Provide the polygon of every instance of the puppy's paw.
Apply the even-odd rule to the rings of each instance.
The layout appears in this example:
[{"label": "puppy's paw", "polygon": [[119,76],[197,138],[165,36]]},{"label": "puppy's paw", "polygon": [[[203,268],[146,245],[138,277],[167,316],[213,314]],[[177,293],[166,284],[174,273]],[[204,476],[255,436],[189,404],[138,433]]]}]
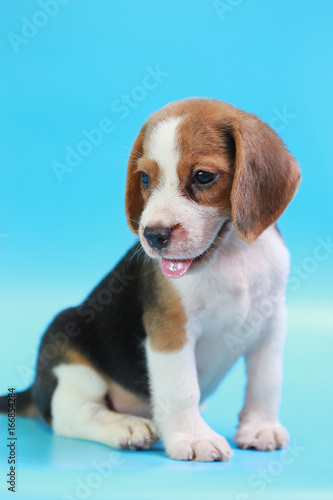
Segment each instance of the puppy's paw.
[{"label": "puppy's paw", "polygon": [[232,451],[225,438],[212,431],[208,433],[194,435],[181,433],[172,435],[167,439],[165,445],[169,457],[177,460],[189,460],[201,462],[224,461],[228,461],[232,456]]},{"label": "puppy's paw", "polygon": [[238,447],[243,449],[254,448],[261,451],[271,451],[278,449],[285,448],[289,442],[289,436],[287,431],[281,424],[277,423],[262,422],[262,423],[255,422],[255,423],[248,422],[244,424],[240,423],[239,428],[234,437],[236,444],[237,442]]},{"label": "puppy's paw", "polygon": [[116,428],[113,430],[117,433],[116,438],[118,447],[124,449],[136,450],[141,449],[149,449],[158,439],[158,431],[152,421],[134,416],[126,416],[119,421]]}]

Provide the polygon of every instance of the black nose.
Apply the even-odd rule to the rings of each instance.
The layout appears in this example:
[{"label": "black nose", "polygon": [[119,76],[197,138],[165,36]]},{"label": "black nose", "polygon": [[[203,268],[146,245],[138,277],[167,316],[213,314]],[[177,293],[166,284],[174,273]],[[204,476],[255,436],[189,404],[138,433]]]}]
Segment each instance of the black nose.
[{"label": "black nose", "polygon": [[169,239],[171,235],[171,229],[164,227],[146,227],[143,234],[146,239],[151,247],[160,250],[166,247]]}]

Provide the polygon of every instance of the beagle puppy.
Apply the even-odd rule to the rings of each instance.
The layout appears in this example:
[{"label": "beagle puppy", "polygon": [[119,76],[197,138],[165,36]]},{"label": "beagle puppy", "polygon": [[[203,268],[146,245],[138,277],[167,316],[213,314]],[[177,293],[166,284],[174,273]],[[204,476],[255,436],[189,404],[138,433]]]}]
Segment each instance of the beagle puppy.
[{"label": "beagle puppy", "polygon": [[274,131],[255,116],[215,99],[191,98],[169,104],[149,117],[135,140],[128,163],[126,194],[126,214],[129,227],[139,240],[82,303],[58,314],[48,328],[41,341],[34,382],[31,388],[17,395],[17,410],[20,415],[40,415],[49,422],[57,435],[92,440],[117,448],[148,449],[161,437],[169,457],[180,460],[227,461],[233,454],[226,440],[207,425],[200,414],[200,405],[216,388],[227,372],[241,355],[245,358],[247,378],[245,402],[240,414],[235,441],[239,447],[271,450],[286,447],[289,437],[278,417],[282,375],[282,357],[287,324],[286,317],[285,290],[289,268],[289,254],[275,223],[293,197],[300,182],[299,166]]}]

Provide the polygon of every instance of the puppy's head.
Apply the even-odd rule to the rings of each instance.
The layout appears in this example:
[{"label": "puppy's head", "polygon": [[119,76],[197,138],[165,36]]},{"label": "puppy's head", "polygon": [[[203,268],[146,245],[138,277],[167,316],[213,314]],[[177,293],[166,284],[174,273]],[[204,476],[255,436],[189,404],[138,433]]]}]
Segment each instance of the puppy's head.
[{"label": "puppy's head", "polygon": [[189,269],[195,269],[211,258],[228,225],[232,223],[239,237],[246,242],[251,243],[280,216],[294,195],[300,182],[300,172],[297,164],[275,132],[254,115],[246,113],[218,100],[194,98],[172,103],[152,115],[144,125],[134,143],[128,165],[126,195],[126,214],[130,229],[139,236],[142,245],[148,256],[161,259],[161,268],[165,275],[172,278],[182,277]]}]

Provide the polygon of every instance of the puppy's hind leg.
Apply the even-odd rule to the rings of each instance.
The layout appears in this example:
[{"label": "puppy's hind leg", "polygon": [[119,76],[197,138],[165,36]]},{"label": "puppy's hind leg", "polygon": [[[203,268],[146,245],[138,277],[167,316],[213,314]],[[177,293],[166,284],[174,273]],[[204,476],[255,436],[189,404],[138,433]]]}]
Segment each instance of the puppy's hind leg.
[{"label": "puppy's hind leg", "polygon": [[107,384],[98,373],[88,366],[75,364],[62,364],[52,370],[59,381],[54,392],[51,405],[52,419],[52,426],[55,434],[68,437],[72,437],[95,441],[117,448],[132,449],[149,449],[158,439],[157,431],[153,423],[149,420],[134,416],[114,412],[107,407],[106,398],[108,390]]}]

